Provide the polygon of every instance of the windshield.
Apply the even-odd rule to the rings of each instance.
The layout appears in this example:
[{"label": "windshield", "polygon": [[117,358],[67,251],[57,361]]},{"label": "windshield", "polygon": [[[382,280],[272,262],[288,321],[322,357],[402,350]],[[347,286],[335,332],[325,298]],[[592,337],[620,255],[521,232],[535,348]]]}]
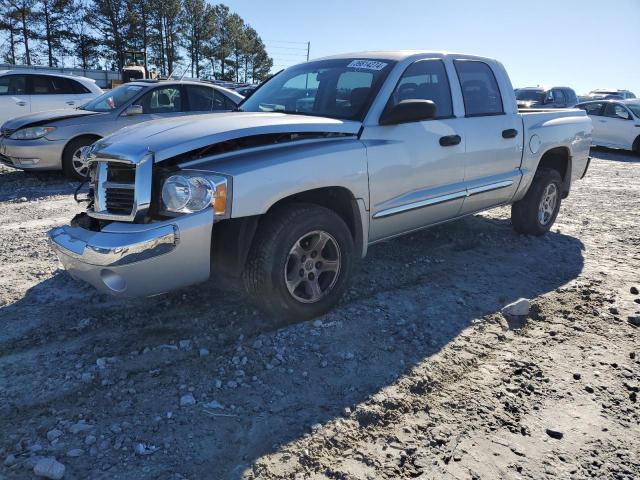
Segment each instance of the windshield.
[{"label": "windshield", "polygon": [[633,113],[637,118],[640,118],[640,104],[636,103],[635,104],[631,104],[627,103],[626,105]]},{"label": "windshield", "polygon": [[79,109],[97,112],[108,112],[114,110],[123,106],[132,98],[145,88],[144,87],[135,85],[122,85],[101,95],[80,107]]},{"label": "windshield", "polygon": [[544,103],[545,95],[544,91],[536,90],[516,90],[516,96],[517,100],[526,101],[535,101],[540,103]]},{"label": "windshield", "polygon": [[258,89],[240,106],[239,110],[246,112],[278,112],[329,117],[339,119],[362,121],[371,103],[395,62],[386,60],[357,59],[353,58],[311,62],[292,67],[278,74]]}]

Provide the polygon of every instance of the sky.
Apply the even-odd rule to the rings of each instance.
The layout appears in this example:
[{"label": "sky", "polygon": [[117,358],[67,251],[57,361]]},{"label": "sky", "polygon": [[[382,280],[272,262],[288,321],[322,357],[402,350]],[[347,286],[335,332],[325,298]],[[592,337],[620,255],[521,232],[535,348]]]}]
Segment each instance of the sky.
[{"label": "sky", "polygon": [[362,50],[413,49],[459,52],[496,58],[505,65],[515,87],[543,85],[552,86],[571,86],[580,95],[596,88],[628,89],[640,96],[640,0],[397,0],[221,0],[233,11],[239,14],[258,31],[275,63],[275,70],[306,60],[306,41],[311,43],[310,58]]}]

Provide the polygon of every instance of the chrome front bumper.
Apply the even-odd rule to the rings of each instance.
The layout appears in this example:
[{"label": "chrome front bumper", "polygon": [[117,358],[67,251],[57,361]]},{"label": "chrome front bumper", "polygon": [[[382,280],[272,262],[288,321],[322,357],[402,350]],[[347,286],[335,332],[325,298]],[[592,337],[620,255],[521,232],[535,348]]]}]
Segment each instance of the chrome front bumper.
[{"label": "chrome front bumper", "polygon": [[111,223],[98,233],[79,227],[66,226],[53,229],[49,233],[50,243],[65,268],[74,278],[88,282],[102,292],[125,297],[152,296],[203,281],[209,278],[211,237],[214,218],[212,209],[153,224]]}]

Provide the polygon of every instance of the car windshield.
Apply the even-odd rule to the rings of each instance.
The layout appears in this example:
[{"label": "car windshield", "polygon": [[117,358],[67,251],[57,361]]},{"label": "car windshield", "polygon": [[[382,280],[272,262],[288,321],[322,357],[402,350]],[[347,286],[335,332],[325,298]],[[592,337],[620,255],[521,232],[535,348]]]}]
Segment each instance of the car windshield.
[{"label": "car windshield", "polygon": [[637,118],[640,118],[640,103],[636,103],[632,104],[627,103],[626,105],[633,113]]},{"label": "car windshield", "polygon": [[536,90],[516,90],[516,96],[517,100],[526,101],[536,101],[541,103],[545,100],[545,95],[544,91]]},{"label": "car windshield", "polygon": [[114,110],[123,106],[132,98],[145,88],[137,85],[122,85],[101,95],[85,104],[79,107],[79,109],[97,112],[108,112]]},{"label": "car windshield", "polygon": [[387,60],[350,58],[311,62],[292,67],[278,74],[268,81],[241,104],[239,110],[246,112],[279,112],[318,116],[349,120],[363,120],[370,105],[395,62]]}]

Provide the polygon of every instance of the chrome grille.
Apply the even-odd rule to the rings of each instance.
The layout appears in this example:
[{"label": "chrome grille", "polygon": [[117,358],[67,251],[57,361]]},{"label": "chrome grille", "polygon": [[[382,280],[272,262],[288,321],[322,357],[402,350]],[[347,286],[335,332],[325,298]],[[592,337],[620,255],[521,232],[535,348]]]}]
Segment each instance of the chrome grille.
[{"label": "chrome grille", "polygon": [[134,188],[128,188],[108,187],[105,188],[105,195],[107,211],[111,213],[122,215],[129,215],[133,212],[134,198]]},{"label": "chrome grille", "polygon": [[137,163],[121,160],[111,160],[96,158],[90,159],[90,165],[91,179],[94,196],[93,207],[87,212],[89,216],[99,219],[133,222],[143,217],[148,209],[151,196],[151,181],[153,158],[150,154]]}]

